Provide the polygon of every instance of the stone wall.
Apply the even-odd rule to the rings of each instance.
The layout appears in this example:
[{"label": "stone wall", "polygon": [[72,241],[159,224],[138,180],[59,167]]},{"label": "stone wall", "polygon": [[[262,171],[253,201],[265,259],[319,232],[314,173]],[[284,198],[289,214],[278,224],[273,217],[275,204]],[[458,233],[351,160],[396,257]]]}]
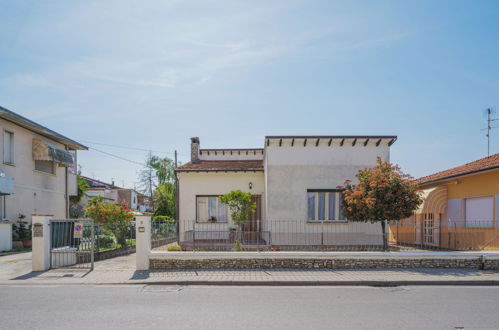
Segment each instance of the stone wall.
[{"label": "stone wall", "polygon": [[401,257],[393,258],[374,257],[364,258],[292,258],[179,258],[156,258],[152,257],[150,260],[150,269],[219,269],[223,268],[236,269],[255,269],[278,268],[311,269],[364,269],[387,268],[439,268],[484,269],[499,269],[499,259],[482,260],[480,257],[453,258],[405,258]]}]

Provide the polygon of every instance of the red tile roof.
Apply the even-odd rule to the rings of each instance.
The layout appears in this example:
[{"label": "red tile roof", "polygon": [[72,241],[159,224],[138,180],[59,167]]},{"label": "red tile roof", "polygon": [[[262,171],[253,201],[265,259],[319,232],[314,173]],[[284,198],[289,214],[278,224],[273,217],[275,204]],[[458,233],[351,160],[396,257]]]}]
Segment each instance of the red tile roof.
[{"label": "red tile roof", "polygon": [[198,171],[263,171],[263,160],[237,160],[215,161],[211,161],[203,160],[195,163],[191,162],[187,163],[181,166],[176,169],[177,172]]},{"label": "red tile roof", "polygon": [[483,171],[494,169],[499,169],[499,153],[497,153],[488,157],[468,163],[464,165],[453,168],[436,173],[428,176],[422,177],[415,181],[420,185],[452,178]]}]

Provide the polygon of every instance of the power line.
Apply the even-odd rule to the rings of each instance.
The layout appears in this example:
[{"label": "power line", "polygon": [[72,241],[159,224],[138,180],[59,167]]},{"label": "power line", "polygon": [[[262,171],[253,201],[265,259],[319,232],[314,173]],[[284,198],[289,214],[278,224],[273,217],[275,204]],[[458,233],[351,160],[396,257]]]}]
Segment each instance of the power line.
[{"label": "power line", "polygon": [[97,149],[93,147],[92,147],[88,149],[93,150],[112,157],[122,160],[138,165],[142,166],[146,166],[148,165],[144,163],[140,163],[123,157],[110,153]]},{"label": "power line", "polygon": [[[160,151],[143,148],[134,147],[118,145],[110,144],[105,143],[88,141],[84,140],[80,140],[80,141],[85,143],[99,145],[111,147],[126,149],[133,150],[149,152],[161,153],[170,154],[174,155],[175,153],[174,152]],[[188,156],[184,154],[182,154],[185,156]]]}]

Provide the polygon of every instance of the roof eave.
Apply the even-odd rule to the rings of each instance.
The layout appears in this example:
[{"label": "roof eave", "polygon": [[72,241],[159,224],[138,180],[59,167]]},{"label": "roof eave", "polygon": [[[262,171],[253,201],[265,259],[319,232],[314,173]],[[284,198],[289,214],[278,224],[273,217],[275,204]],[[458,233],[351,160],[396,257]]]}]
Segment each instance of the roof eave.
[{"label": "roof eave", "polygon": [[72,149],[77,150],[88,150],[88,147],[64,136],[31,120],[0,106],[0,118],[11,122],[19,126],[29,130],[38,134],[45,137],[58,142]]},{"label": "roof eave", "polygon": [[184,172],[264,172],[264,169],[175,169],[174,171],[177,173]]},{"label": "roof eave", "polygon": [[452,175],[428,181],[425,181],[421,183],[418,183],[419,186],[424,186],[432,184],[437,183],[451,179],[459,178],[460,177],[469,175],[476,174],[483,172],[491,171],[492,170],[499,169],[499,166],[495,166],[486,168],[483,169],[475,170],[457,174]]}]

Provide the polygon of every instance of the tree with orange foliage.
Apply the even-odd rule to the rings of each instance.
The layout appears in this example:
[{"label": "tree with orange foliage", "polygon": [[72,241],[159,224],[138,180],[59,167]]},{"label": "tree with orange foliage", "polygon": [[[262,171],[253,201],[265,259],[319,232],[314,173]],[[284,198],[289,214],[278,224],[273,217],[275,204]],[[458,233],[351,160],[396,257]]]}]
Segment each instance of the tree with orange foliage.
[{"label": "tree with orange foliage", "polygon": [[385,220],[398,220],[410,217],[423,202],[417,185],[411,176],[403,173],[398,166],[382,161],[379,156],[377,159],[377,165],[370,169],[360,170],[357,176],[360,184],[353,184],[347,180],[345,186],[343,204],[343,208],[345,216],[348,220],[364,222],[381,222],[383,234],[383,247],[386,252],[388,245],[385,224]]}]

